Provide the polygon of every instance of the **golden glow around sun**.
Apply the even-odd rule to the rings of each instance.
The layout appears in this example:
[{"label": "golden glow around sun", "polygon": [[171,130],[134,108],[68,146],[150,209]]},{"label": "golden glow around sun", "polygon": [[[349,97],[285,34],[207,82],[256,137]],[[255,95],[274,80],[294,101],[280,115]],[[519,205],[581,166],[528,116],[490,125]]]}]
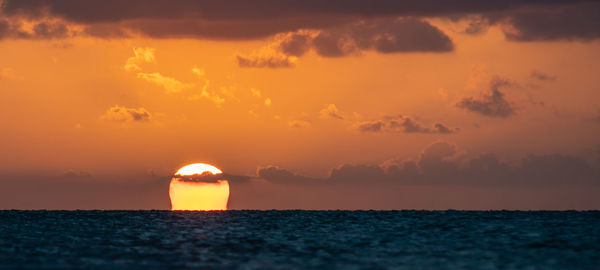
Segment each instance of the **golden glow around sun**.
[{"label": "golden glow around sun", "polygon": [[223,172],[212,165],[201,163],[196,163],[185,166],[179,169],[172,178],[170,183],[169,192],[172,210],[227,210],[227,206],[229,195],[229,184],[227,180],[217,180],[213,182],[197,181],[192,178],[202,176],[219,174]]}]

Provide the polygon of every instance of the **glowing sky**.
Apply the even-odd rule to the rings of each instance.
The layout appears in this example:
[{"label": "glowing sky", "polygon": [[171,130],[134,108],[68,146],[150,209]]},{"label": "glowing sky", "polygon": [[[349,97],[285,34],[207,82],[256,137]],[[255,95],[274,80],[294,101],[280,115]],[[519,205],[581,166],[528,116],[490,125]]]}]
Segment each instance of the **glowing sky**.
[{"label": "glowing sky", "polygon": [[495,208],[597,208],[600,173],[600,22],[598,1],[491,1],[457,0],[451,6],[442,1],[272,1],[60,0],[38,1],[3,0],[0,17],[0,208],[168,208],[168,181],[176,169],[186,164],[205,161],[242,180],[231,182],[231,205],[235,208],[462,208],[466,209]]}]

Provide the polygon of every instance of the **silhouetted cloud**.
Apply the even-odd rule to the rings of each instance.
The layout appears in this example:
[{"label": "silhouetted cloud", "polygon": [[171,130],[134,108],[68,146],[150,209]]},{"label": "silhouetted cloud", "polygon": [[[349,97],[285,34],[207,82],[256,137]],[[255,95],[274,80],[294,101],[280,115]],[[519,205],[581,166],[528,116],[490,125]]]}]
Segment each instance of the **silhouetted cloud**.
[{"label": "silhouetted cloud", "polygon": [[329,180],[344,182],[348,183],[366,181],[371,181],[371,183],[377,183],[377,181],[381,181],[385,180],[385,175],[384,170],[380,166],[372,165],[354,165],[346,164],[333,169],[330,174]]},{"label": "silhouetted cloud", "polygon": [[19,21],[15,21],[4,19],[3,20],[0,14],[0,39],[8,38],[19,39],[41,39],[45,40],[58,39],[62,39],[76,36],[76,34],[68,29],[66,24],[59,22],[45,22],[33,23],[30,30],[23,30],[23,23]]},{"label": "silhouetted cloud", "polygon": [[431,128],[425,127],[420,123],[410,117],[399,115],[394,116],[386,116],[379,120],[368,121],[360,122],[355,125],[357,130],[364,132],[385,132],[424,133],[452,134],[459,131],[459,128],[450,128],[443,124],[435,122]]},{"label": "silhouetted cloud", "polygon": [[284,37],[279,46],[280,51],[284,54],[291,56],[301,56],[312,49],[319,55],[325,57],[340,57],[358,54],[363,50],[374,50],[381,53],[432,52],[445,52],[452,51],[454,46],[450,38],[438,29],[427,22],[413,18],[405,19],[371,19],[323,29],[311,35],[304,32],[295,33]]},{"label": "silhouetted cloud", "polygon": [[292,34],[281,42],[280,47],[281,52],[287,55],[299,57],[303,55],[310,50],[310,44],[312,37],[306,34],[293,33],[295,34]]},{"label": "silhouetted cloud", "polygon": [[482,94],[480,98],[468,97],[463,99],[456,104],[457,107],[486,116],[491,117],[507,118],[515,113],[511,104],[504,98],[504,94],[500,91],[500,87],[509,86],[512,84],[507,80],[495,78],[490,83],[490,92],[488,93]]},{"label": "silhouetted cloud", "polygon": [[450,38],[438,29],[427,22],[413,18],[403,19],[372,19],[326,28],[316,31],[301,30],[297,32],[281,35],[275,46],[271,44],[267,45],[260,51],[249,56],[237,55],[236,59],[240,67],[268,68],[286,68],[293,67],[297,58],[312,50],[322,57],[341,57],[360,54],[364,50],[374,50],[381,53],[434,52],[448,52],[453,50],[454,46]]},{"label": "silhouetted cloud", "polygon": [[108,121],[127,122],[145,122],[150,121],[152,117],[149,111],[144,108],[137,108],[139,109],[123,107],[118,105],[115,105],[107,110],[100,118],[100,119]]},{"label": "silhouetted cloud", "polygon": [[69,36],[69,32],[65,24],[59,23],[52,24],[44,22],[37,24],[33,27],[33,32],[35,37],[47,39],[61,38],[65,38]]},{"label": "silhouetted cloud", "polygon": [[181,181],[188,182],[205,182],[212,183],[216,182],[220,180],[226,180],[232,182],[242,182],[247,181],[252,177],[246,176],[229,174],[225,173],[213,174],[209,172],[206,172],[202,174],[188,175],[175,175],[172,177]]},{"label": "silhouetted cloud", "polygon": [[302,176],[297,175],[287,170],[280,168],[276,166],[268,166],[266,167],[258,168],[257,172],[257,176],[263,179],[270,181],[274,183],[283,184],[310,184],[316,180],[313,178]]},{"label": "silhouetted cloud", "polygon": [[289,184],[300,185],[304,183],[332,185],[343,184],[395,184],[404,185],[409,184],[446,185],[486,185],[490,186],[505,185],[587,184],[600,185],[600,168],[594,168],[583,159],[579,157],[558,154],[536,155],[529,155],[522,159],[519,165],[499,161],[495,154],[481,154],[468,160],[461,159],[458,155],[458,149],[455,145],[445,142],[435,142],[424,149],[416,162],[411,160],[385,165],[345,164],[333,169],[328,177],[323,179],[309,178],[297,175],[289,171],[275,167],[259,170],[258,177],[281,184]]},{"label": "silhouetted cloud", "polygon": [[359,0],[334,0],[325,2],[317,0],[296,1],[290,0],[273,1],[269,0],[256,0],[252,1],[238,0],[226,0],[216,3],[211,1],[165,0],[130,0],[125,2],[117,0],[90,0],[83,2],[76,0],[4,0],[3,13],[10,15],[24,15],[38,18],[46,15],[64,18],[70,21],[86,23],[115,22],[128,20],[198,18],[213,21],[239,19],[237,20],[258,21],[268,18],[278,18],[313,17],[324,14],[332,16],[384,16],[388,15],[409,16],[443,16],[453,14],[486,12],[511,10],[523,7],[543,7],[581,2],[585,1],[551,0],[547,1],[531,0],[524,0],[516,2],[508,2],[500,0],[494,0],[482,2],[475,0],[458,0],[449,5],[445,1],[439,0],[420,1],[416,0],[403,1],[375,0],[367,2]]},{"label": "silhouetted cloud", "polygon": [[581,3],[574,3],[571,5],[561,5],[549,8],[531,9],[526,9],[512,12],[508,17],[508,22],[516,31],[505,31],[505,35],[509,40],[522,41],[541,41],[564,40],[590,40],[600,38],[600,19],[598,15],[600,12],[600,4],[596,1],[588,1]]},{"label": "silhouetted cloud", "polygon": [[551,75],[538,71],[534,70],[531,74],[530,76],[535,79],[542,81],[551,81],[556,80],[557,76]]},{"label": "silhouetted cloud", "polygon": [[[533,0],[512,1],[494,0],[488,1],[460,0],[449,3],[441,0],[409,1],[374,0],[366,2],[359,0],[334,0],[330,1],[308,0],[304,1],[284,0],[279,1],[263,0],[247,1],[243,0],[207,1],[172,0],[131,0],[127,1],[109,0],[5,0],[2,5],[1,16],[17,20],[24,19],[35,21],[46,20],[59,20],[84,26],[80,33],[105,38],[128,37],[132,35],[140,35],[157,38],[250,39],[264,38],[279,33],[294,32],[301,29],[319,30],[367,20],[397,17],[412,18],[435,17],[467,17],[475,14],[487,19],[492,24],[509,23],[516,32],[506,31],[507,38],[518,41],[570,39],[593,39],[599,36],[597,15],[599,8],[598,2],[581,0],[551,0],[547,1]],[[385,34],[368,42],[369,46],[381,52],[422,51],[449,51],[451,43],[443,42],[445,36],[435,32],[428,24],[417,24],[391,30],[396,26],[389,25],[391,31],[382,31],[375,28],[364,28],[372,33]],[[321,55],[328,56],[338,56],[344,52],[334,41],[339,41],[340,37],[332,32],[315,40]],[[283,51],[290,55],[301,56],[305,51],[303,39],[307,36],[295,36],[283,46]],[[471,25],[466,32],[471,33],[481,32],[486,23],[479,22]],[[23,38],[14,32],[13,38]]]}]

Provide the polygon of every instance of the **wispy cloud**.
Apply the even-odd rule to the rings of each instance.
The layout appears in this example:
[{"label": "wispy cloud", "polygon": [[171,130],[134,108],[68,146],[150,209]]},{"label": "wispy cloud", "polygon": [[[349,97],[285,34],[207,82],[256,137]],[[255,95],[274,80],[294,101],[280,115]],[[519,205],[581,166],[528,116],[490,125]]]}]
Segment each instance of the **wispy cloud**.
[{"label": "wispy cloud", "polygon": [[115,105],[107,110],[99,119],[107,121],[126,122],[147,122],[151,120],[152,116],[148,110],[144,108],[128,108],[123,106]]},{"label": "wispy cloud", "polygon": [[133,49],[134,56],[128,58],[123,68],[127,71],[141,71],[139,64],[144,63],[151,63],[155,61],[155,49],[147,47],[138,47]]},{"label": "wispy cloud", "polygon": [[165,76],[157,72],[155,73],[141,73],[141,72],[137,74],[137,77],[153,83],[164,88],[166,93],[178,93],[186,89],[194,87],[194,84],[188,83],[184,83],[174,78]]}]

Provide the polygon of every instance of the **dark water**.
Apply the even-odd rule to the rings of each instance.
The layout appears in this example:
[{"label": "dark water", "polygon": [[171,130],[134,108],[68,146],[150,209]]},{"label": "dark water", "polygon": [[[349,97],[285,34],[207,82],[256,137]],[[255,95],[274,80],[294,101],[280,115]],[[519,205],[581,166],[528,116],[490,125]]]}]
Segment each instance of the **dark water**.
[{"label": "dark water", "polygon": [[210,269],[600,269],[600,211],[576,212],[516,212],[502,211],[480,212],[443,211],[286,211],[175,212],[164,211],[0,211],[0,268],[175,269],[189,268]]}]

